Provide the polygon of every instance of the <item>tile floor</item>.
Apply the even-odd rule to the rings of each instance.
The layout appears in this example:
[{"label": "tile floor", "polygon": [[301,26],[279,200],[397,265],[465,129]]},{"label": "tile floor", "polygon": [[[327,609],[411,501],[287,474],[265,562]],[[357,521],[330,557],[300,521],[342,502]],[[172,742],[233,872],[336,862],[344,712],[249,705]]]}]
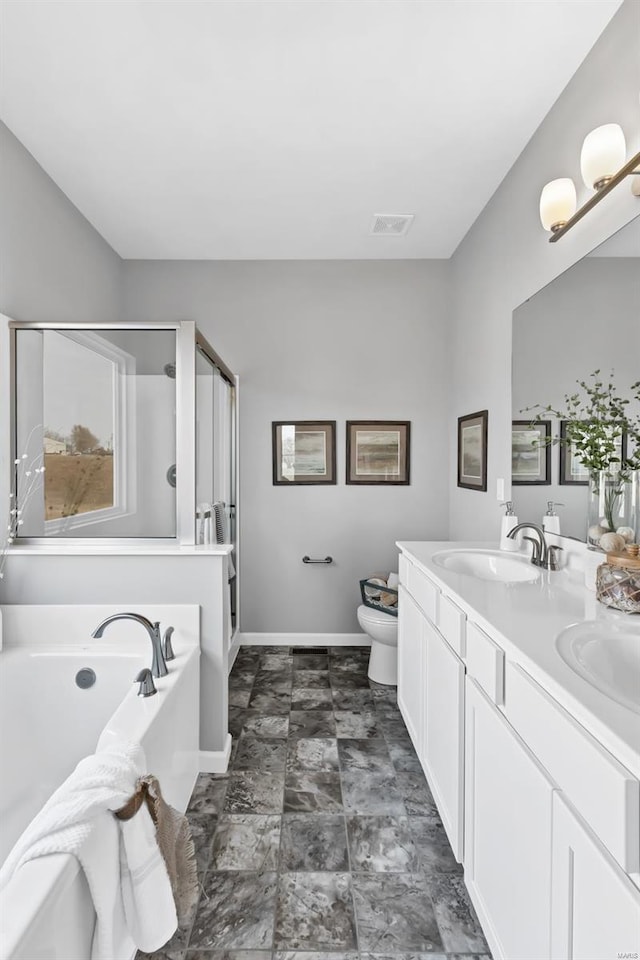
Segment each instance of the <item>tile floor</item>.
[{"label": "tile floor", "polygon": [[395,689],[370,683],[367,677],[368,649],[338,647],[315,653],[280,647],[242,647],[230,677],[230,729],[235,741],[228,775],[200,775],[189,808],[202,888],[195,915],[154,960],[427,960],[491,960],[489,950],[467,896],[460,866],[455,862],[434,803],[397,706]]}]

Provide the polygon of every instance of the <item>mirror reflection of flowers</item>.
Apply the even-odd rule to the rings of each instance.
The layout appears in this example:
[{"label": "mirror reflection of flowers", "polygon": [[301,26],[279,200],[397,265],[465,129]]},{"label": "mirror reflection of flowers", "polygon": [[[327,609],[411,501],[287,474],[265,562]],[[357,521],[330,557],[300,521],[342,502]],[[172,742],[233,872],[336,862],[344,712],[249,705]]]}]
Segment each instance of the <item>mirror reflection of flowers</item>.
[{"label": "mirror reflection of flowers", "polygon": [[14,486],[9,495],[9,507],[6,526],[0,541],[0,580],[4,579],[7,556],[11,545],[19,535],[21,527],[24,523],[24,514],[33,494],[41,487],[42,475],[45,471],[44,460],[44,451],[41,446],[37,454],[33,457],[29,451],[34,434],[42,434],[42,424],[33,428],[27,439],[24,452],[14,460],[13,467]]},{"label": "mirror reflection of flowers", "polygon": [[[531,423],[535,424],[551,415],[565,422],[564,436],[551,438],[541,443],[557,443],[569,447],[588,472],[592,497],[600,503],[602,516],[596,518],[597,532],[590,519],[589,540],[594,546],[605,533],[619,532],[626,541],[633,539],[635,532],[625,521],[621,507],[621,500],[626,486],[634,482],[635,472],[640,470],[640,381],[631,384],[625,397],[619,394],[611,372],[608,382],[601,378],[601,370],[595,370],[587,380],[576,381],[580,390],[564,396],[564,409],[537,404],[521,412],[539,411]],[[626,437],[626,448],[623,442]]]}]

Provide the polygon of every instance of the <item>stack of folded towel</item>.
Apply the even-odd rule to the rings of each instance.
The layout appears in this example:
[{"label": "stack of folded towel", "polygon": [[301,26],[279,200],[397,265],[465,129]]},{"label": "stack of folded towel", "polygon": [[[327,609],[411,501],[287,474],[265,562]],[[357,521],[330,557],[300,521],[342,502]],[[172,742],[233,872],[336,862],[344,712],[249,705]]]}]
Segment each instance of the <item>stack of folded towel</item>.
[{"label": "stack of folded towel", "polygon": [[[91,960],[129,960],[136,947],[148,953],[157,950],[169,940],[177,928],[177,912],[169,873],[158,843],[158,835],[148,806],[143,804],[131,819],[119,820],[113,814],[127,805],[145,771],[144,753],[138,744],[119,741],[82,760],[71,775],[51,797],[16,843],[0,871],[0,890],[8,883],[15,872],[26,862],[54,853],[69,853],[77,858],[86,875],[97,916]],[[194,887],[193,847],[187,846],[180,864],[187,862],[190,875],[182,886],[188,890],[187,900],[192,898]],[[177,829],[163,831],[178,839]]]}]

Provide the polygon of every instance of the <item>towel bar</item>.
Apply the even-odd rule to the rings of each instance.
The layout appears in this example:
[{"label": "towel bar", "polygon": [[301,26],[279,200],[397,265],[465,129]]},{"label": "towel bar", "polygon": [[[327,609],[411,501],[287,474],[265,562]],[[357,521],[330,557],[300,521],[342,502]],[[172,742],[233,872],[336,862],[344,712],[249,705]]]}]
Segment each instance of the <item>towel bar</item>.
[{"label": "towel bar", "polygon": [[308,556],[304,556],[301,561],[306,564],[333,564],[333,558],[330,556],[328,556],[323,559],[313,559]]}]

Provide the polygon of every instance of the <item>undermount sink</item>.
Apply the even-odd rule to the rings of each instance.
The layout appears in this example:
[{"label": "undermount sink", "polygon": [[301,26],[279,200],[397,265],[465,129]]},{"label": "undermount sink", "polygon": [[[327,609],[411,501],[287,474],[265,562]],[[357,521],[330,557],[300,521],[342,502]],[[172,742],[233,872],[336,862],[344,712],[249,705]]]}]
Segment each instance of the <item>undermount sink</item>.
[{"label": "undermount sink", "polygon": [[611,699],[640,715],[640,623],[608,623],[601,621],[586,621],[566,628],[557,637],[556,646],[560,655],[572,670]]},{"label": "undermount sink", "polygon": [[541,573],[539,568],[531,564],[529,560],[523,557],[518,557],[495,550],[469,549],[456,549],[441,551],[433,555],[433,562],[445,569],[487,581],[494,581],[506,583],[525,582],[531,582],[539,579]]}]

